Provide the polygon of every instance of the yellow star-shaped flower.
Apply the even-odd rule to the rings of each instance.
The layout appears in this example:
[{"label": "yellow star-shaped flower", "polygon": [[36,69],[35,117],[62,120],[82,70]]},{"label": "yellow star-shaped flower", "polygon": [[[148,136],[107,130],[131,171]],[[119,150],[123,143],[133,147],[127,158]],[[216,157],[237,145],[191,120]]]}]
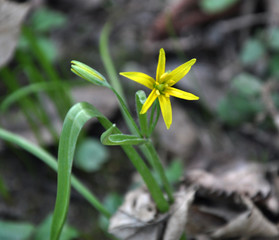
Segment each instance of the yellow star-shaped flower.
[{"label": "yellow star-shaped flower", "polygon": [[146,100],[141,110],[140,114],[146,113],[156,99],[157,97],[159,100],[161,110],[167,129],[169,129],[171,125],[172,121],[172,110],[171,106],[170,97],[171,96],[187,100],[197,100],[200,98],[193,94],[171,87],[175,84],[180,80],[188,73],[192,66],[196,61],[196,59],[192,59],[178,67],[170,72],[165,72],[165,63],[166,61],[165,52],[161,47],[158,61],[156,77],[156,80],[153,78],[143,73],[137,72],[123,72],[119,74],[124,76],[145,86],[151,89],[152,91]]}]

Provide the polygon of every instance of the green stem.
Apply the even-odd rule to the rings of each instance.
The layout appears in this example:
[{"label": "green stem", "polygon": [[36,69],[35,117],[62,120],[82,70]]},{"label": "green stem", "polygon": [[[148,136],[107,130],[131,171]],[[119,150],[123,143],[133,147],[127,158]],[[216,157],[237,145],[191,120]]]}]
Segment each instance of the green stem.
[{"label": "green stem", "polygon": [[149,152],[153,161],[152,164],[153,168],[154,166],[155,171],[157,171],[161,179],[166,192],[168,196],[169,202],[173,204],[174,200],[170,185],[167,178],[165,174],[165,172],[161,163],[158,155],[151,141],[145,144],[145,145]]},{"label": "green stem", "polygon": [[[150,116],[149,126],[148,133],[148,137],[150,137],[154,130],[157,124],[160,114],[160,109],[158,100],[157,98],[152,108],[151,117]],[[156,113],[156,117],[154,121],[154,118],[155,110],[157,110]]]},{"label": "green stem", "polygon": [[132,133],[137,135],[141,137],[142,137],[142,135],[138,127],[130,113],[128,108],[124,100],[113,87],[111,87],[109,88],[113,91],[117,98],[120,104],[120,107],[122,114],[124,117],[129,128]]},{"label": "green stem", "polygon": [[146,96],[144,92],[144,91],[141,90],[136,92],[136,96],[135,98],[136,102],[137,116],[138,114],[139,123],[142,135],[145,137],[147,137],[148,133],[148,127],[147,118],[147,114],[140,114],[140,112],[144,103],[146,100]]}]

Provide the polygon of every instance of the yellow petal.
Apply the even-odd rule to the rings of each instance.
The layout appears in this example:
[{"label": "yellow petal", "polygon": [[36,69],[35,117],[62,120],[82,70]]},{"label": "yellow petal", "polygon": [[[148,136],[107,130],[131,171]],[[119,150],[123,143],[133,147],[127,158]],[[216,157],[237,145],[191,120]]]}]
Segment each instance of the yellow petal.
[{"label": "yellow petal", "polygon": [[147,111],[151,106],[158,96],[156,93],[156,89],[154,88],[146,100],[142,107],[142,108],[140,112],[140,114],[145,114]]},{"label": "yellow petal", "polygon": [[169,129],[171,124],[172,124],[172,111],[170,99],[169,97],[165,97],[164,95],[159,95],[161,96],[158,96],[159,101],[162,114],[164,121],[166,125],[167,129]]},{"label": "yellow petal", "polygon": [[180,90],[172,87],[169,87],[165,89],[165,94],[168,94],[175,97],[187,100],[198,100],[199,98],[199,97],[194,95],[194,94]]},{"label": "yellow petal", "polygon": [[165,72],[165,65],[166,61],[165,52],[163,48],[161,48],[160,51],[159,55],[157,68],[156,79],[159,83],[160,81],[160,76],[164,74]]},{"label": "yellow petal", "polygon": [[180,80],[188,73],[192,66],[196,61],[196,59],[191,59],[191,60],[181,65],[169,73],[165,80],[167,83],[170,79],[170,81],[169,85],[171,86],[178,82]]},{"label": "yellow petal", "polygon": [[120,75],[121,75],[128,78],[145,86],[151,89],[153,89],[153,86],[155,82],[155,80],[151,77],[146,74],[138,72],[121,72]]}]

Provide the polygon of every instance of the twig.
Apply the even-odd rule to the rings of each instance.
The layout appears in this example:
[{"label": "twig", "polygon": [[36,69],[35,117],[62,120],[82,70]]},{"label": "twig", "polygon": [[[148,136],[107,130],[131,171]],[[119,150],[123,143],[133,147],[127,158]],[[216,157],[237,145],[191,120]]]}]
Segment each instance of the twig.
[{"label": "twig", "polygon": [[214,28],[219,29],[219,32],[225,34],[235,31],[240,30],[244,28],[251,27],[251,26],[267,22],[269,18],[267,13],[258,13],[256,14],[251,14],[239,17],[238,17],[228,20],[221,21],[214,26]]}]

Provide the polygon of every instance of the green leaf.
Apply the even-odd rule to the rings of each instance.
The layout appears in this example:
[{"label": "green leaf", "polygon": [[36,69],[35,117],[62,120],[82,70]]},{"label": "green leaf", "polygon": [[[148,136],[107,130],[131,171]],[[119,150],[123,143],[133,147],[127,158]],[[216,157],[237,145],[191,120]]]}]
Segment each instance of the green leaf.
[{"label": "green leaf", "polygon": [[55,28],[61,27],[66,24],[67,20],[67,19],[66,15],[61,12],[56,11],[46,8],[37,8],[39,9],[35,11],[31,17],[32,28],[36,31],[43,33],[45,33]]},{"label": "green leaf", "polygon": [[240,54],[240,58],[241,62],[245,65],[250,65],[256,62],[262,57],[264,56],[265,52],[265,48],[262,42],[256,39],[249,39],[244,45],[242,49]]},{"label": "green leaf", "polygon": [[259,94],[260,94],[262,86],[260,79],[250,74],[246,73],[241,73],[232,79],[232,87],[238,90],[238,92],[246,96],[253,96]]},{"label": "green leaf", "polygon": [[[49,240],[50,238],[50,237],[52,218],[54,216],[50,215],[38,226],[37,226],[34,239],[37,240]],[[61,233],[59,240],[69,240],[78,238],[80,234],[79,233],[76,229],[72,227],[67,224],[66,223]]]},{"label": "green leaf", "polygon": [[[110,213],[113,214],[117,211],[118,207],[122,204],[123,200],[123,197],[120,195],[116,193],[109,193],[105,198],[103,202],[103,204]],[[105,218],[102,214],[99,219],[99,224],[102,229],[106,230],[108,227],[109,223],[109,219]]]},{"label": "green leaf", "polygon": [[5,112],[12,104],[21,100],[25,97],[33,93],[37,93],[43,91],[52,91],[57,90],[58,86],[57,88],[58,83],[54,83],[42,82],[43,83],[38,83],[30,84],[24,87],[19,88],[18,90],[14,91],[10,94],[3,100],[2,101],[0,105],[0,111]]},{"label": "green leaf", "polygon": [[167,168],[166,171],[166,175],[168,179],[171,184],[177,183],[182,175],[184,170],[183,165],[181,159],[174,159]]},{"label": "green leaf", "polygon": [[255,114],[262,110],[262,104],[259,98],[248,98],[241,95],[235,95],[229,94],[219,102],[217,109],[217,112],[221,120],[228,125],[234,127],[241,125],[243,122],[250,121],[255,117]]},{"label": "green leaf", "polygon": [[272,76],[276,77],[278,80],[279,76],[279,54],[272,56],[271,60],[270,58],[269,68]]},{"label": "green leaf", "polygon": [[[174,184],[178,182],[183,173],[183,166],[181,160],[177,159],[173,159],[170,164],[165,168],[165,173],[168,180],[170,184]],[[160,184],[162,186],[163,184],[161,179],[160,178],[159,174],[156,172],[155,171],[154,175],[156,179]]]},{"label": "green leaf", "polygon": [[27,240],[31,239],[31,236],[35,228],[32,224],[24,222],[20,222],[4,221],[0,221],[0,239],[3,240]]},{"label": "green leaf", "polygon": [[101,139],[102,144],[107,145],[137,145],[142,144],[147,142],[148,140],[138,137],[139,136],[120,134],[113,134],[117,132],[115,124],[114,123],[111,127],[102,134],[100,139]]},{"label": "green leaf", "polygon": [[58,55],[58,51],[53,41],[46,37],[37,37],[37,41],[40,48],[45,57],[49,62],[53,62],[57,59]]},{"label": "green leaf", "polygon": [[202,9],[204,12],[213,14],[216,13],[223,11],[227,9],[239,1],[240,0],[201,0],[200,5]]},{"label": "green leaf", "polygon": [[108,151],[105,146],[102,145],[98,140],[90,138],[86,138],[88,139],[83,139],[82,141],[77,147],[75,158],[75,163],[74,161],[75,166],[82,170],[87,172],[91,172],[98,171],[108,159]]},{"label": "green leaf", "polygon": [[[0,138],[10,143],[15,144],[34,155],[35,156],[40,160],[42,161],[51,168],[56,171],[58,170],[57,162],[56,159],[43,149],[39,147],[19,136],[10,132],[0,128]],[[76,177],[72,175],[71,179],[71,183],[74,188],[78,192],[94,207],[105,216],[110,217],[110,213],[106,210],[93,194],[89,191],[89,189],[82,184]]]},{"label": "green leaf", "polygon": [[[81,130],[85,123],[90,119],[94,117],[98,119],[105,129],[109,129],[113,124],[94,107],[86,102],[75,104],[68,112],[64,121],[59,144],[58,153],[58,180],[57,195],[52,225],[51,236],[51,240],[58,240],[65,221],[69,206],[70,190],[71,173],[74,153],[78,137]],[[144,162],[134,148],[128,145],[121,146],[126,154],[142,177],[148,188],[160,212],[165,212],[169,210],[169,204],[165,199],[161,190]],[[101,207],[101,212],[109,217],[110,215],[107,210]],[[117,133],[121,134],[120,129],[114,128]]]},{"label": "green leaf", "polygon": [[271,49],[275,50],[279,50],[279,28],[277,27],[275,27],[271,29],[268,33],[268,45]]},{"label": "green leaf", "polygon": [[100,38],[99,47],[100,52],[102,60],[108,76],[111,82],[111,90],[114,92],[118,99],[120,104],[120,109],[123,116],[128,127],[132,134],[137,134],[140,136],[141,134],[130,113],[127,105],[127,101],[125,97],[124,92],[114,65],[114,63],[109,52],[109,36],[111,29],[111,25],[110,23],[106,23],[102,30]]}]

